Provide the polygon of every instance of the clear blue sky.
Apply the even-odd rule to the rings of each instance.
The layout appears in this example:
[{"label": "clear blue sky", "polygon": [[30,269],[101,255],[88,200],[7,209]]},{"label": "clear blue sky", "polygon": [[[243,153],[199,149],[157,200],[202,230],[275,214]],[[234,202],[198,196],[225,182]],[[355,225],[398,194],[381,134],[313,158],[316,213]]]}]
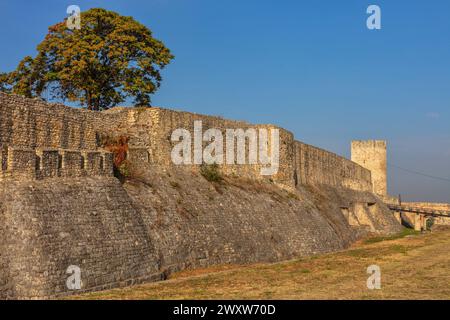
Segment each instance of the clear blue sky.
[{"label": "clear blue sky", "polygon": [[[286,1],[242,0],[178,0],[76,1],[49,0],[45,1],[0,0],[0,35],[2,42],[0,53],[0,71],[11,71],[24,55],[34,55],[36,46],[44,37],[48,26],[64,19],[67,6],[76,3],[83,10],[100,6],[132,17],[148,26],[175,54],[176,60],[165,70],[162,88],[153,98],[154,105],[245,120],[257,123],[275,123],[293,132],[298,139],[349,157],[351,139],[387,139],[389,143],[389,163],[431,175],[450,179],[450,0],[398,0],[393,1],[335,0]],[[450,182],[415,175],[390,167],[389,189],[392,194],[402,193],[405,199],[411,199],[450,202]],[[370,3],[380,5],[382,12],[382,30],[372,32],[366,28],[366,9]]]}]

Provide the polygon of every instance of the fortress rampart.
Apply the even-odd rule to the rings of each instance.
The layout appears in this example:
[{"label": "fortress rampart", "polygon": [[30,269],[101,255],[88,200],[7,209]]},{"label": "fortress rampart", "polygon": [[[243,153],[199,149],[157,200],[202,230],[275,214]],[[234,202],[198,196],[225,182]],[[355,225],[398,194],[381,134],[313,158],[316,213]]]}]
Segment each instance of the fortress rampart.
[{"label": "fortress rampart", "polygon": [[8,147],[1,150],[1,161],[0,180],[13,179],[39,179],[61,177],[109,176],[113,176],[113,157],[112,153],[100,151],[91,151],[69,150],[61,149],[57,150],[47,149],[24,149]]},{"label": "fortress rampart", "polygon": [[[187,112],[181,112],[157,108],[143,110],[135,109],[128,109],[127,126],[122,125],[122,134],[131,134],[130,145],[130,157],[135,157],[141,159],[147,159],[150,164],[162,166],[172,166],[171,153],[174,144],[171,140],[171,135],[174,130],[180,128],[186,129],[194,136],[193,121],[202,121],[203,131],[213,128],[221,130],[225,134],[226,129],[241,129],[245,130],[252,129],[265,129],[269,132],[277,128],[280,134],[279,171],[269,179],[286,186],[293,187],[302,184],[322,184],[337,187],[344,187],[356,190],[367,191],[372,191],[370,171],[347,159],[325,150],[295,141],[292,133],[282,128],[272,125],[252,125],[246,122],[228,120],[217,117],[201,115]],[[223,164],[220,169],[226,174],[246,177],[254,179],[262,179],[261,172],[262,165],[258,164],[235,165],[231,164]],[[203,146],[207,146],[207,142],[203,142]]]},{"label": "fortress rampart", "polygon": [[[128,127],[123,129],[123,134],[131,135],[130,143],[131,153],[140,153],[140,158],[148,158],[150,164],[165,167],[173,166],[171,155],[172,150],[176,143],[171,141],[171,135],[175,129],[185,129],[191,133],[191,137],[194,138],[194,121],[201,121],[202,132],[212,129],[219,129],[225,138],[227,129],[241,129],[245,131],[253,129],[257,132],[261,129],[267,129],[269,137],[271,130],[278,129],[280,136],[279,169],[277,173],[268,178],[285,185],[294,186],[293,165],[293,135],[286,130],[272,125],[254,125],[241,121],[232,121],[217,117],[201,115],[187,112],[181,112],[158,108],[142,109],[128,109]],[[262,179],[261,172],[262,165],[258,164],[237,164],[237,140],[235,140],[234,148],[234,164],[225,163],[219,167],[224,174],[245,177],[253,179]],[[247,139],[245,143],[246,153],[246,160],[248,160],[249,141]],[[209,143],[203,140],[202,145],[204,149]],[[224,150],[228,147],[224,138],[223,142]],[[143,149],[147,149],[148,155],[143,154]],[[194,153],[194,143],[190,152]]]},{"label": "fortress rampart", "polygon": [[387,197],[387,148],[386,141],[374,140],[370,140],[366,141],[352,141],[351,150],[351,160],[370,170],[372,175],[373,192],[382,197]]},{"label": "fortress rampart", "polygon": [[319,148],[296,141],[295,148],[296,180],[302,184],[322,184],[336,187],[340,187],[363,191],[370,191],[372,187],[371,176],[371,172],[364,168],[343,157]]},{"label": "fortress rampart", "polygon": [[[241,121],[228,120],[218,117],[201,115],[187,112],[181,112],[158,108],[117,108],[104,112],[95,112],[54,104],[48,104],[40,100],[24,98],[0,93],[0,145],[3,150],[12,148],[7,161],[3,158],[2,163],[7,163],[2,172],[3,177],[18,175],[40,178],[63,176],[84,176],[104,174],[111,175],[112,158],[102,151],[99,139],[99,134],[114,135],[124,135],[129,137],[129,152],[128,156],[131,161],[144,162],[163,167],[172,167],[171,152],[175,143],[171,141],[171,135],[174,130],[181,128],[188,130],[194,136],[194,121],[202,121],[203,132],[211,128],[219,129],[225,134],[225,129],[256,129],[279,130],[280,138],[279,167],[277,173],[268,178],[279,184],[294,188],[300,184],[321,184],[363,191],[372,191],[371,174],[369,170],[352,161],[322,149],[295,141],[291,132],[273,125],[254,125]],[[221,169],[225,174],[258,179],[264,178],[261,174],[262,164],[249,164],[241,165],[222,164]],[[209,143],[204,141],[203,147]],[[59,150],[57,156],[54,150]]]},{"label": "fortress rampart", "polygon": [[[158,108],[116,108],[103,112],[93,112],[0,93],[0,298],[43,298],[75,293],[66,288],[67,268],[72,265],[80,267],[84,292],[164,279],[172,271],[227,263],[240,264],[274,261],[344,249],[366,232],[385,233],[399,232],[400,226],[381,200],[372,193],[371,172],[358,164],[330,152],[294,140],[293,133],[273,125],[254,125],[244,122]],[[175,129],[184,129],[194,136],[194,121],[201,121],[203,132],[214,127],[224,133],[228,129],[279,131],[279,169],[273,176],[261,176],[261,164],[224,164],[220,166],[222,173],[231,177],[221,184],[210,183],[197,173],[199,165],[174,165],[170,154],[175,144],[170,137]],[[120,181],[113,176],[113,154],[105,150],[105,141],[122,141],[127,141],[127,160],[141,169],[140,176]],[[272,138],[265,141],[269,150],[274,147]],[[244,145],[248,154],[248,140]],[[210,143],[202,141],[203,148]]]},{"label": "fortress rampart", "polygon": [[113,176],[113,158],[112,154],[99,149],[97,131],[122,120],[118,113],[111,115],[106,114],[101,117],[94,113],[61,105],[48,104],[38,100],[24,98],[12,95],[0,94],[0,150],[1,162],[0,179],[16,178],[29,179],[39,179],[59,177],[108,176]]},{"label": "fortress rampart", "polygon": [[39,148],[56,149],[79,150],[96,150],[98,147],[98,141],[97,132],[107,130],[117,127],[126,120],[127,112],[121,112],[97,113],[81,109],[72,108],[61,104],[50,104],[38,99],[29,99],[19,96],[0,93],[0,146],[12,146],[18,148],[23,148],[34,149]]}]

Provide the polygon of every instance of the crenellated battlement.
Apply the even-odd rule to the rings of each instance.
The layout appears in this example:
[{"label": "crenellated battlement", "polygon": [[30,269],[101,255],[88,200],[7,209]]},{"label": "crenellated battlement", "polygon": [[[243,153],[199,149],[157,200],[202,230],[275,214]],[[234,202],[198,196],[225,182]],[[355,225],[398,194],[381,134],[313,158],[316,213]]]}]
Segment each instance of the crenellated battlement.
[{"label": "crenellated battlement", "polygon": [[4,146],[0,148],[1,162],[0,180],[15,179],[22,179],[39,180],[48,178],[63,177],[78,177],[101,176],[113,176],[113,157],[112,153],[104,151],[78,150],[56,149],[33,149],[9,147]]}]

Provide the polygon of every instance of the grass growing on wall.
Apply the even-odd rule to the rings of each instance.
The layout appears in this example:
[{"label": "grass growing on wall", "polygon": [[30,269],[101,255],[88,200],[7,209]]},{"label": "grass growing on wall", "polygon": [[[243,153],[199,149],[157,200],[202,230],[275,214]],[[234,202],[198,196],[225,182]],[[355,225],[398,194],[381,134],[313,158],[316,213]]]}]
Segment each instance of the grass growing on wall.
[{"label": "grass growing on wall", "polygon": [[200,174],[207,180],[211,182],[221,182],[223,179],[221,173],[217,164],[208,165],[206,164],[202,164],[200,168]]}]

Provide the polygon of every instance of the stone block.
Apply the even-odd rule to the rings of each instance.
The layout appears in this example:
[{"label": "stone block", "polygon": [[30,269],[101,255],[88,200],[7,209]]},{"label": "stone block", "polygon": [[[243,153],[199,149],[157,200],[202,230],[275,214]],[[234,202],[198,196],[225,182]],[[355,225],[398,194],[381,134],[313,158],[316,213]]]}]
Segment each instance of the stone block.
[{"label": "stone block", "polygon": [[58,150],[44,149],[37,149],[36,152],[39,165],[38,166],[38,174],[39,178],[44,178],[59,177],[59,166],[60,168],[59,159],[59,154]]}]

